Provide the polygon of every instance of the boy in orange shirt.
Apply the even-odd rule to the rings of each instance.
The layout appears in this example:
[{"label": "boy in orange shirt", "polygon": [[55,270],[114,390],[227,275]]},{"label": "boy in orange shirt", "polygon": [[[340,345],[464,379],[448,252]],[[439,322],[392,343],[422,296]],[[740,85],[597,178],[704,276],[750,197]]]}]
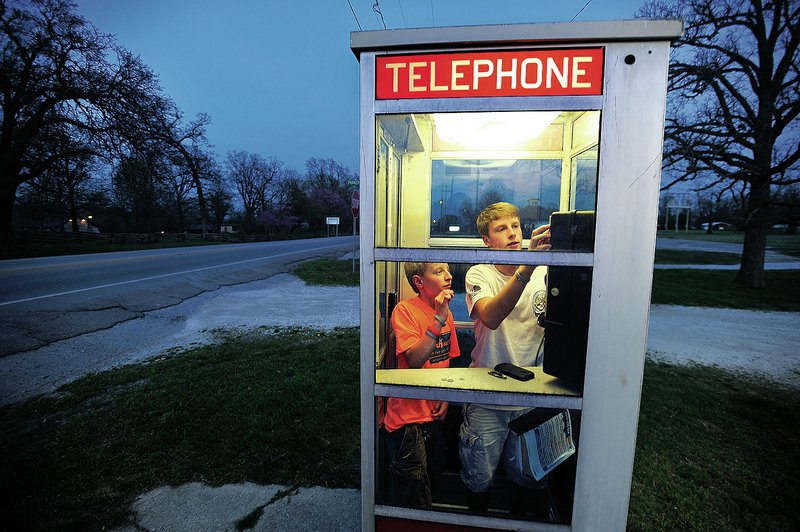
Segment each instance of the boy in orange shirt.
[{"label": "boy in orange shirt", "polygon": [[[431,507],[431,487],[436,484],[441,475],[444,458],[443,420],[447,410],[447,402],[420,399],[388,398],[384,424],[387,434],[389,474],[388,504],[416,507]],[[452,316],[448,305],[453,295],[451,287],[452,277],[447,263],[404,263],[404,270],[409,283],[419,296],[402,301],[395,307],[391,318],[396,340],[397,368],[448,368],[451,359],[460,355]]]}]

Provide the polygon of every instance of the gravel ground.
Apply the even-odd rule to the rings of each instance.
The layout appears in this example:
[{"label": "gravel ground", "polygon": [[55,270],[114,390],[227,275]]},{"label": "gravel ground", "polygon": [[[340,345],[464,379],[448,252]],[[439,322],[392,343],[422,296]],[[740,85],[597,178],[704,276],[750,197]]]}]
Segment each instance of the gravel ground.
[{"label": "gravel ground", "polygon": [[684,365],[693,363],[713,366],[760,375],[783,385],[800,388],[800,335],[798,331],[798,313],[784,312],[769,312],[721,308],[689,307],[669,305],[651,305],[647,357],[654,360]]}]

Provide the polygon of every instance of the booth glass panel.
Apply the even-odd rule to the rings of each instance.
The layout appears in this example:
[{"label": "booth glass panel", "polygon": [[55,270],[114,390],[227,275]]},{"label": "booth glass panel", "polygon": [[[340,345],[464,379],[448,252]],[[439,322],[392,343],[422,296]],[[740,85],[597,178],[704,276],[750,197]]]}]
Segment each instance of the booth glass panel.
[{"label": "booth glass panel", "polygon": [[[469,112],[380,115],[376,116],[375,247],[427,248],[450,247],[484,247],[474,221],[484,207],[499,201],[513,203],[519,211],[524,236],[529,236],[533,228],[549,223],[553,213],[579,210],[594,214],[597,180],[600,111],[516,111],[512,112]],[[593,232],[590,245],[572,251],[593,251]]]},{"label": "booth glass panel", "polygon": [[[480,497],[469,495],[461,474],[472,475],[462,464],[469,460],[469,452],[461,450],[470,444],[470,429],[462,428],[466,404],[458,402],[443,403],[441,418],[433,422],[398,425],[396,411],[412,407],[411,403],[427,400],[393,397],[376,397],[376,410],[378,417],[376,436],[375,505],[465,513],[490,517],[542,522],[567,525],[571,524],[581,417],[580,410],[544,408],[522,408],[507,417],[516,417],[522,425],[512,425],[515,431],[506,442],[485,497],[485,508],[481,507]],[[543,447],[548,446],[548,456],[542,459],[548,466],[547,472],[534,470],[539,463],[527,453],[535,440],[532,431]],[[516,432],[525,433],[521,438]]]},{"label": "booth glass panel", "polygon": [[[564,405],[581,396],[586,358],[592,275],[592,268],[564,266],[536,267],[533,277],[540,280],[539,290],[532,296],[533,306],[529,309],[531,322],[543,325],[543,334],[532,331],[528,337],[518,339],[520,344],[530,343],[531,359],[527,368],[535,374],[534,380],[524,381],[498,378],[489,373],[492,368],[471,367],[473,348],[476,344],[472,321],[468,313],[465,277],[472,264],[456,263],[449,264],[453,296],[449,305],[456,327],[449,340],[457,342],[460,356],[449,359],[448,367],[414,369],[397,361],[395,340],[391,316],[399,302],[419,297],[408,282],[404,262],[376,261],[376,302],[379,319],[376,352],[376,384],[388,386],[422,387],[436,390],[448,399],[459,400],[467,390],[483,396],[483,402],[497,402],[492,393],[516,395],[535,395],[548,396],[540,404],[555,404],[565,398]],[[522,403],[532,403],[529,398]]]}]

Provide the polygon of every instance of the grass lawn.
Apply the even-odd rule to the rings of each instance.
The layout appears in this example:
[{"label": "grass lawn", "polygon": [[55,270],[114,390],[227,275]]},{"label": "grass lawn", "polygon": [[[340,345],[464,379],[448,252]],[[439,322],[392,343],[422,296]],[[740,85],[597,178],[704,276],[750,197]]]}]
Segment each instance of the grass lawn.
[{"label": "grass lawn", "polygon": [[657,238],[679,239],[688,240],[703,240],[721,242],[742,243],[744,239],[744,232],[740,231],[715,231],[709,234],[702,230],[677,231],[671,230],[657,230]]},{"label": "grass lawn", "polygon": [[713,252],[661,249],[657,248],[655,251],[655,264],[740,264],[741,260],[740,254],[720,252]]},{"label": "grass lawn", "polygon": [[729,270],[696,270],[692,269],[662,270],[653,271],[652,303],[694,306],[725,307],[743,309],[766,310],[800,312],[800,270],[778,270],[765,272],[766,287],[761,290],[744,289],[734,283],[736,272]]},{"label": "grass lawn", "polygon": [[16,242],[12,248],[0,250],[0,260],[9,259],[41,257],[85,254],[111,252],[144,250],[180,247],[231,244],[230,242],[200,241],[193,240],[182,242],[170,241],[143,243],[127,242],[118,242],[110,243],[86,239],[81,241],[27,242]]},{"label": "grass lawn", "polygon": [[[2,495],[1,521],[7,530],[96,530],[125,523],[134,497],[157,487],[197,481],[215,485],[248,481],[263,484],[279,483],[291,486],[319,485],[337,487],[359,487],[358,330],[345,329],[328,332],[287,329],[260,336],[230,339],[222,345],[197,348],[183,353],[86,377],[62,388],[57,396],[37,398],[0,410]],[[800,488],[795,472],[800,456],[796,435],[800,428],[800,401],[794,393],[711,368],[684,368],[648,363],[646,367],[628,527],[633,530],[719,529],[790,530],[799,522]],[[333,364],[319,364],[322,351]]]},{"label": "grass lawn", "polygon": [[[680,269],[678,270],[654,270],[652,294],[652,303],[692,306],[704,306],[746,309],[800,312],[800,270],[765,271],[767,287],[762,290],[747,290],[737,286],[734,282],[736,272],[729,270],[706,270]],[[358,261],[356,265],[356,274],[352,274],[352,263],[348,260],[333,260],[325,259],[301,263],[294,273],[309,284],[322,284],[358,286]],[[715,253],[709,255],[727,255]]]},{"label": "grass lawn", "polygon": [[800,427],[799,400],[796,391],[767,385],[762,381],[707,367],[684,367],[647,363],[645,368],[628,525],[630,530],[796,530],[800,519],[800,478],[797,474],[797,465],[800,461],[800,447],[796,435]]},{"label": "grass lawn", "polygon": [[357,258],[353,269],[353,260],[321,259],[317,259],[300,263],[293,271],[293,273],[307,283],[313,285],[336,286],[358,286],[360,282],[359,274],[360,262]]}]

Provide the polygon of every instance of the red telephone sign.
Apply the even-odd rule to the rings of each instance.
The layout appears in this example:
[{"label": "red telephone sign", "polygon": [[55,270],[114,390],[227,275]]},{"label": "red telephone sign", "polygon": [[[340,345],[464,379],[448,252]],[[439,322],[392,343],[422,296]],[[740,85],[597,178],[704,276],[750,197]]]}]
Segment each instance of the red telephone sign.
[{"label": "red telephone sign", "polygon": [[531,96],[602,95],[603,48],[577,48],[573,49],[549,49],[410,55],[389,55],[376,57],[376,99],[443,98]]}]

